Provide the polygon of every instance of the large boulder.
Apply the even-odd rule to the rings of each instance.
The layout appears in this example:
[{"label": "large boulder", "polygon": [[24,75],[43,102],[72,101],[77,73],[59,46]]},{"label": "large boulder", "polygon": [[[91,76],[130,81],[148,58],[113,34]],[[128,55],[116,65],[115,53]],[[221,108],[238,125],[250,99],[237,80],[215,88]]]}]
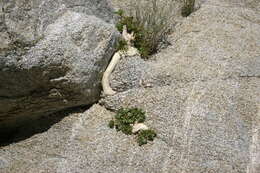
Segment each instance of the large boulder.
[{"label": "large boulder", "polygon": [[66,108],[75,106],[91,104],[95,102],[99,99],[101,88],[100,82],[102,74],[106,67],[115,50],[114,45],[119,35],[113,25],[113,18],[112,13],[105,0],[94,1],[90,0],[80,1],[70,1],[66,0],[60,1],[36,0],[0,1],[0,4],[0,43],[0,132],[4,132],[13,126],[17,126],[25,120],[36,118],[38,115],[47,114]]}]

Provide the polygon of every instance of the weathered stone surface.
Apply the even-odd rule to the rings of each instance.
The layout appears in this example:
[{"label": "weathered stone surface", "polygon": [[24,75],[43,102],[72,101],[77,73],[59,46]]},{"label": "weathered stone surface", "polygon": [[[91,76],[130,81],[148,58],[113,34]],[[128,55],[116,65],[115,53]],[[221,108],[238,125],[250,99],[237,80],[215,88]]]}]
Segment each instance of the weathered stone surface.
[{"label": "weathered stone surface", "polygon": [[1,10],[0,15],[2,20],[0,38],[1,42],[0,57],[0,132],[26,119],[32,119],[37,115],[46,114],[55,111],[70,107],[95,103],[99,98],[101,87],[100,83],[102,74],[115,50],[114,45],[119,35],[112,24],[104,21],[112,21],[112,13],[106,5],[106,0],[93,1],[89,0],[85,1],[40,1],[34,0],[26,1],[21,0],[17,1],[1,1]]},{"label": "weathered stone surface", "polygon": [[208,1],[201,5],[201,8],[177,26],[175,32],[171,38],[172,45],[155,56],[156,61],[147,61],[146,74],[152,74],[152,76],[144,76],[144,83],[150,82],[153,89],[136,89],[127,91],[100,101],[106,108],[116,110],[122,107],[142,107],[150,114],[151,125],[159,130],[159,137],[169,145],[169,154],[161,171],[154,168],[152,172],[234,172],[242,172],[255,173],[260,171],[260,141],[259,136],[260,118],[259,114],[260,96],[260,52],[259,48],[260,44],[260,28],[259,13],[247,6],[248,2],[214,1]]},{"label": "weathered stone surface", "polygon": [[[48,25],[52,23],[59,17],[67,11],[71,11],[83,13],[89,15],[93,15],[111,23],[112,19],[112,15],[111,10],[107,4],[107,0],[73,0],[75,1],[65,0],[52,1],[46,0],[5,0],[0,2],[0,24],[1,38],[0,36],[1,43],[1,47],[12,51],[14,47],[23,48],[32,45],[44,36],[44,32]],[[1,52],[2,55],[2,49]]]},{"label": "weathered stone surface", "polygon": [[[120,82],[130,79],[137,79],[141,77],[144,83],[151,83],[150,88],[138,84],[138,82],[131,83],[118,94],[102,99],[99,105],[95,105],[85,112],[80,114],[72,114],[53,126],[47,131],[22,141],[0,148],[0,155],[6,166],[1,171],[9,173],[18,172],[72,172],[87,172],[91,173],[102,172],[114,173],[118,172],[133,173],[227,173],[260,173],[260,129],[260,68],[260,49],[260,13],[243,1],[209,0],[201,4],[201,8],[177,26],[175,31],[171,38],[172,46],[157,54],[152,60],[144,62],[137,57],[128,61],[137,64],[134,68],[123,59],[113,74],[112,81],[116,81],[115,88],[121,88]],[[106,109],[116,110],[122,107],[136,107],[143,108],[147,113],[147,126],[155,128],[159,136],[152,142],[141,147],[137,145],[133,136],[128,136],[107,127],[108,122],[114,114]],[[138,62],[146,64],[139,66]],[[135,72],[129,76],[130,72]]]},{"label": "weathered stone surface", "polygon": [[133,88],[142,87],[144,86],[143,81],[147,79],[150,74],[149,73],[151,70],[149,65],[139,56],[136,56],[132,57],[127,57],[120,59],[120,61],[114,70],[110,77],[110,84],[114,91],[119,92],[125,91]]},{"label": "weathered stone surface", "polygon": [[[153,172],[159,172],[159,170],[165,170],[161,172],[207,172],[213,171],[218,172],[245,172],[250,165],[250,160],[254,154],[250,153],[250,148],[255,145],[259,145],[259,139],[252,140],[253,133],[258,133],[259,123],[258,111],[259,107],[259,87],[260,81],[248,80],[238,80],[229,79],[227,80],[216,80],[201,82],[193,82],[182,88],[172,86],[158,87],[140,90],[140,89],[131,90],[106,99],[103,103],[108,109],[118,109],[122,107],[140,107],[147,111],[149,126],[154,127],[157,131],[159,135],[159,139],[167,144],[168,151],[160,168],[153,167]],[[256,165],[259,164],[259,151],[254,150],[256,156],[258,152],[258,158],[255,159]]]}]

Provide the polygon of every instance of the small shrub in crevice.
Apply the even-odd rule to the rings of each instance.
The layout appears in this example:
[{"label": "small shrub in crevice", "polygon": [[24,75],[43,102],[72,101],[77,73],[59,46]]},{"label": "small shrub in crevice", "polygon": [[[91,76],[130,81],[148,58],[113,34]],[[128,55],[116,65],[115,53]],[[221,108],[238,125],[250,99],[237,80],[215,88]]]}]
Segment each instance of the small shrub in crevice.
[{"label": "small shrub in crevice", "polygon": [[120,38],[116,45],[116,51],[127,51],[127,41],[125,41],[125,40],[121,38],[121,40]]},{"label": "small shrub in crevice", "polygon": [[141,130],[138,134],[137,138],[137,142],[139,145],[140,146],[148,143],[148,141],[153,141],[156,136],[157,136],[154,130],[149,129],[147,130]]},{"label": "small shrub in crevice", "polygon": [[136,47],[143,58],[147,58],[148,56],[152,54],[153,50],[152,51],[152,47],[146,37],[145,37],[148,33],[148,31],[136,21],[135,21],[133,17],[127,16],[126,17],[122,11],[116,13],[121,17],[116,25],[116,27],[122,34],[123,30],[123,26],[126,25],[128,33],[132,33],[133,32],[135,36],[135,38],[133,42],[134,47]]},{"label": "small shrub in crevice", "polygon": [[115,116],[115,119],[110,121],[109,123],[109,127],[112,128],[114,128],[115,127],[117,131],[121,131],[125,134],[127,135],[131,135],[132,133],[132,125],[136,123],[141,123],[145,121],[145,111],[144,113],[141,109],[133,108],[131,109],[121,109],[118,111],[117,112]]},{"label": "small shrub in crevice", "polygon": [[187,17],[188,16],[193,12],[195,11],[195,7],[194,9],[195,4],[195,0],[184,0],[184,5],[181,10],[181,13],[183,17]]},{"label": "small shrub in crevice", "polygon": [[[110,120],[108,125],[110,128],[114,128],[118,131],[120,131],[127,135],[129,135],[133,134],[132,129],[133,131],[133,125],[137,123],[142,123],[145,121],[146,117],[145,118],[145,113],[143,110],[136,108],[125,108],[127,109],[122,109],[118,110],[116,114],[114,119]],[[138,132],[137,133],[137,141],[139,145],[140,146],[147,143],[149,141],[153,141],[156,136],[156,134],[154,130],[153,130],[147,129],[149,130],[141,130]]]},{"label": "small shrub in crevice", "polygon": [[149,58],[149,56],[157,52],[161,43],[169,43],[165,41],[172,25],[172,19],[171,21],[172,13],[172,7],[171,9],[173,3],[169,3],[162,5],[158,1],[160,0],[153,0],[149,1],[144,1],[140,2],[138,1],[134,1],[131,3],[129,11],[127,15],[123,10],[119,10],[115,13],[119,16],[119,20],[115,27],[121,32],[123,31],[123,27],[125,24],[129,33],[133,32],[135,37],[133,44],[138,50],[142,58]]}]

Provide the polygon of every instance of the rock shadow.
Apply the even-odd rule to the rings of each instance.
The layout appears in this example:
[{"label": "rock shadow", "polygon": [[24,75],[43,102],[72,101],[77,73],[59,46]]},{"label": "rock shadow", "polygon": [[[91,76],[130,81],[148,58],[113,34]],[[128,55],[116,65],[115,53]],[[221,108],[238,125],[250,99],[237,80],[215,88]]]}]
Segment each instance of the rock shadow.
[{"label": "rock shadow", "polygon": [[73,113],[82,113],[88,109],[90,108],[89,104],[88,106],[80,106],[72,108],[70,108],[47,115],[43,116],[41,116],[38,118],[33,120],[29,120],[23,123],[23,125],[11,130],[11,131],[7,133],[5,132],[0,131],[0,147],[6,146],[10,144],[15,143],[26,139],[36,134],[42,133],[49,130],[53,125],[59,122],[64,118],[69,115]]}]

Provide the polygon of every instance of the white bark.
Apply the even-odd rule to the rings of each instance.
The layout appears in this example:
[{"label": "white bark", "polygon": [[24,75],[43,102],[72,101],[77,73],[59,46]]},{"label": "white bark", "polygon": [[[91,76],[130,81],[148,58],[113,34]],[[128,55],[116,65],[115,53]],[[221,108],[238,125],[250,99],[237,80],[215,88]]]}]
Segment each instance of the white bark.
[{"label": "white bark", "polygon": [[111,60],[109,65],[105,71],[102,78],[102,83],[104,94],[109,96],[111,95],[113,95],[117,92],[113,91],[113,90],[110,86],[109,81],[109,77],[116,65],[119,61],[121,57],[121,56],[120,52],[116,52],[112,58],[112,60]]},{"label": "white bark", "polygon": [[121,50],[115,53],[110,62],[110,63],[104,73],[102,79],[102,85],[104,93],[104,95],[109,96],[116,94],[116,93],[110,86],[109,81],[109,77],[110,75],[113,71],[115,67],[119,61],[121,57],[126,56],[132,56],[136,54],[138,54],[138,50],[136,48],[132,47],[131,46],[131,40],[134,40],[134,33],[129,34],[128,32],[127,34],[127,30],[126,26],[124,26],[122,36],[127,42],[127,51],[121,51]]}]

